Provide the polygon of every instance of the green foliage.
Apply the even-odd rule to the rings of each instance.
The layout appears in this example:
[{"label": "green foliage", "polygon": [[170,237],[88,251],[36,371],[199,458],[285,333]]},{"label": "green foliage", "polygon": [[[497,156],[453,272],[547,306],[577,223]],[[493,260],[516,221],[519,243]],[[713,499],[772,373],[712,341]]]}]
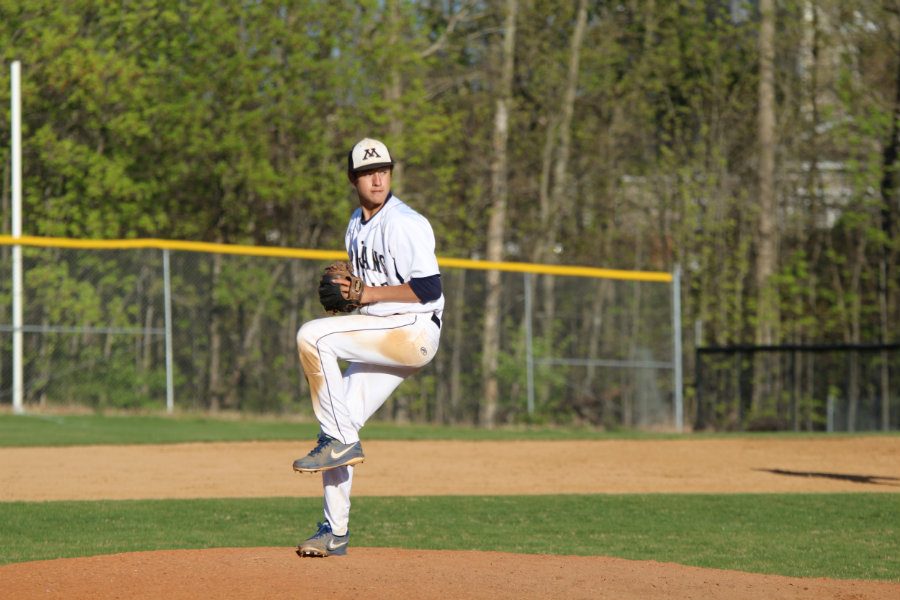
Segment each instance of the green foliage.
[{"label": "green foliage", "polygon": [[[354,202],[343,173],[346,151],[362,135],[383,137],[400,160],[395,192],[431,218],[441,256],[484,255],[497,72],[496,43],[503,17],[499,2],[233,2],[0,0],[0,138],[9,139],[9,61],[22,61],[24,111],[24,233],[33,235],[108,238],[151,237],[337,249]],[[559,263],[672,271],[676,263],[684,268],[684,324],[704,323],[705,343],[747,343],[756,323],[758,31],[755,14],[721,2],[639,0],[627,3],[592,3],[581,50],[565,189],[559,232],[547,232],[540,202],[555,180],[561,110],[577,4],[535,0],[519,4],[509,145],[508,259],[530,260],[549,233],[559,242]],[[898,171],[889,151],[897,112],[897,12],[872,0],[779,4],[776,57],[779,257],[776,280],[780,313],[773,328],[779,341],[810,342],[890,339],[900,318],[898,265],[900,208],[887,176]],[[245,271],[199,270],[180,282],[176,320],[192,334],[177,347],[180,363],[194,356],[203,366],[180,377],[196,407],[209,406],[211,380],[237,381],[242,398],[227,401],[266,410],[296,410],[295,389],[283,383],[266,389],[259,371],[244,365],[241,351],[273,364],[285,356],[270,340],[241,344],[255,317],[270,325],[316,314],[299,272],[266,277],[268,266],[256,263]],[[47,308],[30,323],[134,325],[150,313],[109,299],[133,296],[134,279],[125,275],[103,279],[103,261],[88,284],[65,261],[38,265],[28,272],[29,295]],[[578,388],[555,381],[571,375],[548,371],[540,378],[552,397],[544,417],[566,421]],[[500,377],[511,405],[521,405],[521,348],[512,343],[505,350]],[[136,357],[132,367],[141,389],[156,387],[157,370]],[[654,345],[653,326],[622,328],[634,348]],[[538,343],[584,356],[570,332]],[[470,371],[458,375],[470,404],[477,404],[479,377]],[[3,167],[2,223],[9,224],[9,167]],[[413,391],[415,411],[428,413],[430,385]],[[628,387],[607,382],[595,394],[629,394]],[[217,333],[225,342],[217,358],[209,338]],[[0,158],[8,166],[10,152],[4,144]],[[454,416],[468,420],[478,406]],[[136,397],[112,403],[142,404]]]}]

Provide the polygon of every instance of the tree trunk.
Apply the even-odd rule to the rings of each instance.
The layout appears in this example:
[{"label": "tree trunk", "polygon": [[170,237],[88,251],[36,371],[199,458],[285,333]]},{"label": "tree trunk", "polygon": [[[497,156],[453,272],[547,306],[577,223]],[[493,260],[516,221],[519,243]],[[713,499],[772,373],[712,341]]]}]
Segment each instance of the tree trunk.
[{"label": "tree trunk", "polygon": [[[817,231],[824,219],[823,214],[825,189],[819,164],[821,153],[819,128],[822,123],[819,101],[820,96],[819,83],[819,65],[821,57],[820,47],[822,34],[819,15],[820,10],[815,2],[808,2],[810,24],[808,48],[810,78],[808,91],[810,118],[809,129],[810,141],[808,152],[809,170],[806,185],[809,195],[809,203],[804,231],[797,233],[806,236],[806,247],[809,248],[807,261],[810,266],[818,264],[823,248],[822,235]],[[809,406],[815,395],[815,384],[814,357],[811,353],[806,361],[805,376],[806,382],[805,391],[801,390],[806,417],[805,426],[806,430],[812,430],[813,407]],[[811,266],[807,283],[805,306],[809,314],[815,314],[819,295],[818,284],[820,277],[818,270]],[[817,335],[815,331],[804,331],[797,341],[802,343]]]},{"label": "tree trunk", "polygon": [[[386,81],[384,93],[390,107],[390,119],[388,125],[388,134],[391,140],[394,156],[403,156],[404,135],[404,129],[401,117],[403,110],[401,102],[402,94],[402,79],[400,69],[400,61],[396,56],[390,60],[389,74]],[[399,41],[400,17],[400,9],[398,0],[389,0],[386,5],[386,9],[388,33],[388,43],[391,48],[395,48]],[[396,422],[402,424],[410,422],[410,396],[403,394],[398,394],[393,400],[392,413]],[[404,166],[402,160],[396,160],[392,174],[392,191],[402,198],[404,173]]]},{"label": "tree trunk", "polygon": [[[536,254],[533,260],[538,263],[551,263],[554,256],[555,242],[555,231],[552,225],[555,199],[550,188],[554,163],[553,158],[558,138],[559,124],[559,118],[554,114],[550,114],[547,120],[547,133],[542,155],[542,165],[539,186],[540,216],[540,231],[546,235],[536,246]],[[554,332],[552,326],[555,314],[554,290],[555,284],[553,275],[540,275],[541,300],[540,337],[550,340]],[[544,401],[549,389],[545,386],[541,386],[541,401]]]},{"label": "tree trunk", "polygon": [[[548,139],[553,141],[545,145],[544,158],[555,156],[552,168],[552,185],[547,202],[542,202],[541,220],[542,230],[546,235],[539,260],[546,264],[557,263],[557,248],[561,224],[573,211],[574,200],[568,188],[569,160],[571,152],[572,122],[578,82],[580,57],[587,20],[587,0],[580,0],[575,25],[571,39],[566,82],[561,106],[554,105],[555,110],[561,110],[558,126],[553,116],[548,119]],[[541,335],[549,348],[555,347],[555,276],[545,275],[541,277],[543,314],[541,321]],[[541,402],[546,402],[549,388],[542,385]]]},{"label": "tree trunk", "polygon": [[569,160],[571,152],[572,123],[579,76],[580,57],[587,21],[587,0],[580,0],[574,29],[571,40],[566,83],[563,102],[561,107],[562,116],[559,128],[559,149],[554,167],[553,186],[551,197],[552,206],[550,228],[551,235],[554,245],[558,238],[563,217],[571,214],[574,200],[568,190]]},{"label": "tree trunk", "polygon": [[[865,266],[865,256],[866,238],[864,234],[860,232],[855,254],[851,282],[850,322],[851,330],[850,344],[861,344],[862,295],[863,292],[861,282],[863,270]],[[848,382],[848,407],[847,430],[851,432],[856,431],[861,382],[860,375],[859,353],[853,350],[850,355],[850,370]]]},{"label": "tree trunk", "polygon": [[[502,45],[502,62],[499,87],[497,94],[494,126],[491,169],[491,206],[487,237],[487,261],[499,261],[503,259],[507,198],[507,180],[509,116],[512,87],[517,12],[518,0],[506,0],[506,12]],[[493,270],[486,273],[487,293],[482,354],[482,370],[483,396],[480,414],[480,424],[491,429],[495,424],[499,393],[497,377],[499,359],[500,329],[501,272]]]},{"label": "tree trunk", "polygon": [[462,325],[464,317],[465,298],[467,271],[463,269],[457,269],[453,274],[452,278],[454,282],[452,290],[453,294],[453,301],[450,313],[450,322],[455,324],[451,331],[451,351],[449,384],[449,422],[454,423],[460,422],[461,414],[461,400],[463,392],[462,381],[462,362],[465,340],[465,329]]},{"label": "tree trunk", "polygon": [[775,162],[775,125],[774,68],[774,23],[775,17],[773,0],[760,0],[761,20],[759,38],[760,68],[759,95],[759,117],[758,130],[759,152],[758,182],[759,188],[759,208],[757,250],[756,279],[758,297],[756,339],[757,344],[770,344],[773,340],[773,320],[775,316],[774,300],[770,287],[770,279],[775,270],[776,260],[774,172]]},{"label": "tree trunk", "polygon": [[[775,54],[774,45],[775,15],[774,0],[760,0],[759,62],[758,139],[759,148],[758,189],[759,198],[758,207],[757,249],[755,279],[757,288],[757,306],[755,340],[758,345],[772,344],[774,339],[774,325],[777,319],[777,310],[775,294],[771,282],[777,264],[775,227],[776,209],[774,183],[775,153],[775,126],[774,61]],[[772,375],[768,359],[756,360],[752,405],[755,410],[760,409],[764,396],[768,395]]]},{"label": "tree trunk", "polygon": [[[391,109],[388,127],[388,134],[392,142],[391,148],[395,148],[394,154],[400,157],[404,156],[404,125],[401,116],[404,111],[401,101],[403,88],[400,67],[400,60],[390,60],[390,69],[385,91],[385,96]],[[395,48],[399,41],[401,22],[399,0],[390,0],[387,4],[388,36],[390,46]],[[393,168],[392,181],[392,188],[398,196],[402,197],[404,173],[404,164],[402,159],[397,159]]]},{"label": "tree trunk", "polygon": [[[601,340],[604,323],[603,316],[611,283],[610,279],[602,279],[588,283],[596,292],[593,302],[589,303],[588,338],[586,346],[586,355],[589,360],[597,360],[600,356]],[[583,383],[581,412],[594,415],[593,424],[601,424],[608,427],[614,427],[610,408],[607,404],[607,397],[601,393],[594,393],[594,388],[597,377],[598,367],[593,364],[589,364],[586,369],[586,373]],[[584,405],[588,402],[592,403],[590,407]]]},{"label": "tree trunk", "polygon": [[[882,205],[881,210],[881,228],[884,235],[884,239],[879,259],[879,291],[880,342],[885,343],[891,341],[891,333],[889,313],[893,259],[891,245],[893,239],[895,200],[897,193],[896,164],[900,147],[900,47],[895,56],[897,70],[895,76],[895,88],[891,136],[882,153],[882,168],[883,174],[880,187]],[[882,351],[880,368],[881,426],[883,430],[888,430],[890,421],[890,384],[888,354]]]}]

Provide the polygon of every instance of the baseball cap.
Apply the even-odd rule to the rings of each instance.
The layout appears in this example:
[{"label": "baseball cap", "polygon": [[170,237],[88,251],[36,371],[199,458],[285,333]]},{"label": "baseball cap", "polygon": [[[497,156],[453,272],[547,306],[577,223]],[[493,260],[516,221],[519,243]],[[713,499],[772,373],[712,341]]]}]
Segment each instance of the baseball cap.
[{"label": "baseball cap", "polygon": [[348,156],[348,170],[352,173],[357,173],[380,167],[389,166],[393,166],[394,162],[385,144],[378,140],[370,138],[364,138],[354,145]]}]

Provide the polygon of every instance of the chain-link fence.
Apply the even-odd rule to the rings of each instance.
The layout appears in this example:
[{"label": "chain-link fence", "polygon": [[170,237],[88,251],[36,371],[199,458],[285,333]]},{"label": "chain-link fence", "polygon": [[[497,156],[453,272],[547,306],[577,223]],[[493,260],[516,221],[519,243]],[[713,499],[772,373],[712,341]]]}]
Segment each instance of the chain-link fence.
[{"label": "chain-link fence", "polygon": [[900,344],[864,344],[699,347],[695,350],[696,429],[737,430],[848,431],[900,430]]},{"label": "chain-link fence", "polygon": [[[312,415],[308,393],[296,353],[295,333],[304,321],[323,316],[315,290],[325,259],[241,255],[239,246],[220,253],[158,248],[107,249],[24,246],[23,251],[23,406],[74,406],[160,410],[169,403],[179,410],[217,410]],[[679,325],[671,281],[645,281],[507,271],[502,272],[498,422],[586,423],[630,427],[674,427],[680,407],[680,384],[673,333]],[[375,418],[442,423],[477,423],[482,395],[481,362],[487,270],[441,265],[446,302],[441,349],[433,362],[401,386]],[[0,282],[0,404],[13,402],[13,328],[11,316],[11,279]],[[8,245],[0,247],[3,273],[11,273],[12,252]]]}]

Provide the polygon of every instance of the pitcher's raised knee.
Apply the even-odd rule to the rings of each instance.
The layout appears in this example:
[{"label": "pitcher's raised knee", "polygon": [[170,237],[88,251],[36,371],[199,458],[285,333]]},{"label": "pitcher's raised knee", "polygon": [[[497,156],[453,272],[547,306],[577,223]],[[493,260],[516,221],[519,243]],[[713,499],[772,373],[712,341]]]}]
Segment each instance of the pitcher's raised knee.
[{"label": "pitcher's raised knee", "polygon": [[318,324],[318,319],[304,323],[297,332],[296,339],[298,349],[302,350],[304,343],[314,347],[318,339],[322,334],[321,328]]}]

